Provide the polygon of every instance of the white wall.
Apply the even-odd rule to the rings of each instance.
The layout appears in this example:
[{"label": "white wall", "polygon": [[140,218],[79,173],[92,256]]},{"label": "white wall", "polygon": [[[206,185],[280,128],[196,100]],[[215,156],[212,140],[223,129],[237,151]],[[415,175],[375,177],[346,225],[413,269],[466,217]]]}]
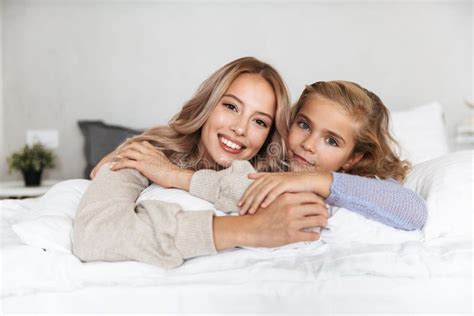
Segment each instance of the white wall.
[{"label": "white wall", "polygon": [[[85,164],[82,151],[83,141],[76,123],[77,119],[102,119],[112,123],[135,127],[148,127],[166,122],[192,94],[202,80],[221,65],[240,56],[253,55],[271,63],[279,69],[286,80],[295,101],[305,84],[320,80],[344,79],[358,82],[379,94],[390,108],[401,108],[436,100],[444,104],[451,135],[456,124],[469,112],[462,102],[472,94],[472,1],[305,1],[295,3],[291,1],[190,1],[168,2],[164,1],[4,0],[4,16],[3,74],[4,85],[5,147],[7,155],[24,143],[26,129],[54,128],[60,131],[59,167],[46,175],[53,178],[80,177]],[[8,176],[3,165],[0,169],[0,179],[20,178],[19,174]],[[6,159],[0,155],[1,165]]]},{"label": "white wall", "polygon": [[6,159],[4,139],[4,125],[3,102],[3,0],[0,0],[0,179],[2,179],[4,174],[6,174],[7,167],[6,164]]}]

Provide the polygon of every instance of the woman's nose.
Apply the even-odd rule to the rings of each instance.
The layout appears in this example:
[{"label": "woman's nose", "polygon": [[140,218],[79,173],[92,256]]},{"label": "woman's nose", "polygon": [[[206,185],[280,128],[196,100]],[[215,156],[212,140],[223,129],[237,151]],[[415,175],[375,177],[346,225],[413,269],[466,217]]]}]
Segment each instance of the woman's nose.
[{"label": "woman's nose", "polygon": [[240,136],[245,136],[246,132],[246,125],[241,119],[240,121],[236,122],[235,123],[232,127],[231,125],[231,130],[233,131],[235,135]]}]

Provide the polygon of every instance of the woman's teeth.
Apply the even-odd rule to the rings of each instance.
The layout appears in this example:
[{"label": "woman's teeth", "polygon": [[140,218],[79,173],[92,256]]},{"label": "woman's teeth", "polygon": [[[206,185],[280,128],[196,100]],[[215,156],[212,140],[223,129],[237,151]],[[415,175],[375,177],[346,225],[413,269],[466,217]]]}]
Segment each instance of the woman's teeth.
[{"label": "woman's teeth", "polygon": [[241,149],[241,146],[234,143],[229,140],[226,139],[222,137],[221,136],[220,140],[222,143],[231,148],[239,150]]}]

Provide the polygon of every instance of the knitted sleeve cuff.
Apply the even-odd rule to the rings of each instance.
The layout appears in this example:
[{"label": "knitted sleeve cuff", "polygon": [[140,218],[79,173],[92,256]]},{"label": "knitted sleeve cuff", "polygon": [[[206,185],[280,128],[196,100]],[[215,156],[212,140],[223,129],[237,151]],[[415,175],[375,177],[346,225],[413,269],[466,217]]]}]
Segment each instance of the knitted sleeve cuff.
[{"label": "knitted sleeve cuff", "polygon": [[186,212],[181,212],[177,214],[177,231],[175,239],[175,245],[182,255],[184,259],[207,255],[212,255],[218,253],[214,245],[213,232],[213,211],[197,211],[199,212],[190,211]]},{"label": "knitted sleeve cuff", "polygon": [[333,181],[330,188],[330,193],[326,200],[327,203],[333,205],[339,205],[342,197],[344,195],[345,191],[345,185],[343,177],[345,175],[341,174],[343,173],[331,172],[333,180]]},{"label": "knitted sleeve cuff", "polygon": [[193,175],[191,180],[189,192],[193,195],[208,201],[212,203],[215,203],[219,197],[221,174],[213,170],[202,169],[202,170],[196,171]]}]

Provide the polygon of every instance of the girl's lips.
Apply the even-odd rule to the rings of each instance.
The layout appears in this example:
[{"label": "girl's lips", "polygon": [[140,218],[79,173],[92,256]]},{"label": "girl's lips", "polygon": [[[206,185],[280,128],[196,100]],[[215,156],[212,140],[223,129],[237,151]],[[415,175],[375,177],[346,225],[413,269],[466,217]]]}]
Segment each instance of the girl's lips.
[{"label": "girl's lips", "polygon": [[308,161],[304,158],[296,154],[294,154],[294,157],[298,163],[306,165],[310,165],[313,166],[313,164]]}]

